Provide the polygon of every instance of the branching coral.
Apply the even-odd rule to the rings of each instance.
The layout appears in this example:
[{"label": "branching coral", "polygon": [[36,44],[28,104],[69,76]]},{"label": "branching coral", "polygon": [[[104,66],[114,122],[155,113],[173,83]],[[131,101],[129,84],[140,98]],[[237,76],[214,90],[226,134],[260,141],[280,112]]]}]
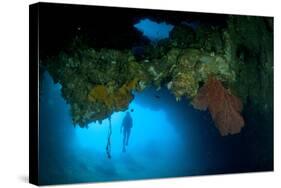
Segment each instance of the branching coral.
[{"label": "branching coral", "polygon": [[197,95],[194,99],[192,103],[195,108],[200,110],[204,110],[208,109],[209,110],[217,128],[219,129],[221,135],[224,136],[230,134],[234,134],[239,133],[241,129],[244,125],[244,120],[240,113],[241,113],[243,107],[240,99],[233,95],[226,89],[225,89],[220,81],[213,77],[209,77],[208,80],[203,87],[199,89],[199,91]]}]

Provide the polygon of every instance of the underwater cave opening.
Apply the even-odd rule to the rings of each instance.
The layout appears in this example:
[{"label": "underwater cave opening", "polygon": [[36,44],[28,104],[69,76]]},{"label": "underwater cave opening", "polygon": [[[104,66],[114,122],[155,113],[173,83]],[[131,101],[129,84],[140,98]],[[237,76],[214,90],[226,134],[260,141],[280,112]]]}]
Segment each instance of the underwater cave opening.
[{"label": "underwater cave opening", "polygon": [[[178,103],[174,96],[166,87],[158,91],[153,87],[149,87],[140,93],[134,92],[135,99],[130,103],[128,110],[133,118],[133,126],[126,152],[122,152],[122,142],[123,136],[120,127],[126,112],[116,112],[112,114],[111,119],[112,126],[111,149],[112,158],[109,160],[106,154],[106,148],[109,122],[106,118],[101,124],[97,123],[90,123],[87,130],[87,128],[74,127],[71,121],[70,107],[63,98],[61,94],[61,88],[59,84],[55,84],[49,74],[44,74],[43,91],[40,102],[40,155],[39,157],[40,173],[44,173],[40,181],[49,183],[70,182],[79,179],[79,181],[99,181],[124,179],[133,179],[165,177],[201,174],[203,173],[213,173],[223,170],[226,172],[234,170],[238,168],[244,168],[245,162],[238,151],[241,151],[241,141],[236,139],[238,137],[227,138],[221,137],[212,120],[209,113],[196,110],[190,105],[188,100],[183,98]],[[61,171],[66,172],[61,175],[56,174]],[[60,178],[55,180],[52,177],[60,176]],[[236,160],[232,161],[234,155]]]},{"label": "underwater cave opening", "polygon": [[[104,119],[101,123],[95,122],[89,124],[87,129],[76,126],[75,131],[75,137],[76,143],[74,147],[77,153],[96,158],[109,164],[102,164],[105,166],[113,164],[117,165],[120,171],[119,175],[128,177],[127,170],[132,168],[137,170],[134,175],[129,175],[133,178],[138,177],[152,177],[158,176],[160,177],[185,173],[188,168],[193,174],[195,168],[193,164],[198,158],[195,151],[197,147],[196,130],[192,128],[194,123],[190,115],[182,115],[183,110],[187,108],[196,112],[191,106],[186,105],[189,101],[176,102],[175,98],[166,88],[156,92],[156,88],[150,87],[141,92],[134,92],[134,99],[129,105],[127,111],[114,112],[111,116],[112,129],[111,142],[111,158],[109,161],[106,154],[106,148],[109,125],[109,119]],[[124,117],[126,116],[126,112],[130,112],[133,121],[133,125],[129,139],[128,147],[126,145],[126,152],[122,152],[123,140],[123,134],[120,130]],[[93,161],[87,163],[93,165],[101,162]]]},{"label": "underwater cave opening", "polygon": [[[45,174],[42,177],[41,182],[55,183],[78,179],[82,181],[94,181],[111,180],[123,178],[129,179],[159,177],[177,176],[187,174],[195,174],[200,172],[195,168],[199,168],[202,163],[195,162],[201,158],[198,158],[199,137],[189,112],[184,110],[188,108],[195,113],[197,111],[188,106],[188,101],[177,102],[172,94],[166,88],[159,91],[152,87],[147,89],[140,93],[134,92],[135,98],[130,104],[128,109],[131,113],[133,120],[133,126],[126,152],[122,152],[122,139],[123,135],[120,131],[120,127],[126,112],[115,112],[111,117],[112,124],[111,151],[112,158],[109,160],[106,155],[106,147],[109,123],[108,119],[102,120],[102,124],[96,123],[90,123],[87,130],[87,128],[74,127],[71,121],[70,107],[62,97],[60,84],[55,84],[49,74],[46,72],[43,79],[43,91],[41,96],[40,109],[41,116],[40,121],[40,172]],[[59,170],[66,172],[60,179],[52,180]],[[76,171],[82,172],[76,175]]]},{"label": "underwater cave opening", "polygon": [[143,33],[144,36],[150,39],[151,42],[157,42],[162,39],[169,38],[169,35],[171,31],[174,27],[175,26],[166,22],[161,22],[159,23],[152,20],[148,18],[143,18],[137,23],[133,26]]},{"label": "underwater cave opening", "polygon": [[[173,118],[168,116],[175,107],[168,105],[169,101],[175,101],[174,96],[167,94],[167,91],[161,92],[156,92],[154,88],[149,88],[140,93],[136,92],[134,94],[134,100],[130,103],[128,108],[126,111],[114,112],[110,117],[112,125],[111,148],[113,158],[121,153],[122,153],[122,142],[123,136],[120,129],[124,118],[127,112],[130,112],[133,121],[133,125],[129,141],[128,152],[137,154],[143,150],[147,150],[148,147],[150,151],[155,150],[161,151],[159,150],[164,144],[168,154],[170,152],[175,153],[178,148],[173,146],[175,145],[180,146],[182,142],[184,142],[180,136],[180,131],[177,130],[178,127],[173,124]],[[79,144],[79,147],[96,150],[101,153],[105,153],[105,148],[107,141],[108,130],[110,121],[108,119],[104,119],[101,123],[95,122],[90,123],[87,129],[77,126],[75,131],[76,133],[76,138]],[[189,135],[190,138],[193,135]],[[156,147],[160,147],[157,150]]]}]

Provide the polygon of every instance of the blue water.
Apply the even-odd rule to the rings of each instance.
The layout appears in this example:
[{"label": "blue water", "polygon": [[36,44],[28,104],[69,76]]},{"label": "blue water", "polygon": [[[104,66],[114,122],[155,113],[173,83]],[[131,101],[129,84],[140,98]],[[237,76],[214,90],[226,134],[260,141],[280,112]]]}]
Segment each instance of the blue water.
[{"label": "blue water", "polygon": [[143,35],[149,38],[152,42],[156,42],[162,39],[169,38],[169,34],[170,32],[174,27],[174,26],[165,22],[158,23],[151,20],[147,18],[141,20],[133,26],[142,32],[143,32]]},{"label": "blue water", "polygon": [[[109,120],[104,120],[102,124],[96,123],[90,123],[88,128],[81,128],[72,124],[68,105],[61,96],[60,85],[54,84],[49,74],[45,73],[42,85],[43,94],[40,99],[40,175],[41,182],[45,184],[95,181],[149,178],[166,177],[180,175],[183,167],[192,165],[194,156],[186,151],[194,147],[189,143],[184,143],[183,136],[173,125],[165,108],[151,108],[146,104],[142,105],[143,100],[149,95],[155,100],[163,100],[154,97],[150,90],[143,93],[135,93],[135,100],[130,104],[129,109],[135,109],[131,114],[133,121],[133,126],[126,154],[122,152],[122,136],[120,128],[125,112],[116,112],[111,116],[112,128],[112,135],[111,139],[112,145],[112,159],[108,159],[105,152],[109,124]],[[192,129],[186,134],[192,141]],[[186,160],[190,161],[187,164]]]},{"label": "blue water", "polygon": [[[180,102],[176,102],[175,98],[169,91],[164,88],[158,91],[150,87],[141,93],[134,93],[135,99],[129,104],[129,110],[134,109],[131,113],[133,120],[133,127],[126,153],[122,153],[122,135],[120,131],[120,126],[126,112],[117,112],[112,115],[111,159],[106,158],[106,147],[109,122],[106,118],[102,123],[90,123],[88,128],[81,128],[72,124],[69,107],[61,95],[61,86],[55,83],[46,71],[43,75],[42,90],[40,99],[39,164],[39,184],[53,184],[110,181],[119,180],[130,180],[148,178],[159,178],[234,172],[243,172],[259,170],[253,156],[261,155],[254,151],[250,140],[243,133],[235,136],[221,137],[214,125],[208,112],[194,110],[187,100],[182,99]],[[259,143],[255,139],[254,144]]]}]

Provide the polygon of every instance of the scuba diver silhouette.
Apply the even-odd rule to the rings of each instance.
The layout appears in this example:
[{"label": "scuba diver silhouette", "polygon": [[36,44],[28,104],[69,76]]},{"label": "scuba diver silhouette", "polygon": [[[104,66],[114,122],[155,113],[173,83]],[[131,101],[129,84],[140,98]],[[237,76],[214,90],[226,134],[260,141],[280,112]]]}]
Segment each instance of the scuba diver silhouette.
[{"label": "scuba diver silhouette", "polygon": [[[122,151],[125,152],[126,152],[126,148],[125,148],[128,144],[131,131],[131,129],[133,125],[132,118],[130,114],[130,112],[127,112],[123,120],[120,130],[121,133],[123,128],[123,147]],[[132,109],[131,111],[133,111]]]}]

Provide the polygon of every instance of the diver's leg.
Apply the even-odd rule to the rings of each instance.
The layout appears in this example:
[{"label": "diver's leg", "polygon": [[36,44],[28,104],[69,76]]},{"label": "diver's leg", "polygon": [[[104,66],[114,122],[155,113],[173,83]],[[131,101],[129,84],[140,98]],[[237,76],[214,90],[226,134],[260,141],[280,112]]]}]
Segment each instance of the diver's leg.
[{"label": "diver's leg", "polygon": [[123,129],[123,147],[122,152],[126,152],[126,148],[125,147],[126,143],[126,139],[127,135],[126,137],[127,134],[125,129]]},{"label": "diver's leg", "polygon": [[123,135],[123,145],[125,145],[126,138],[126,134],[124,130]]},{"label": "diver's leg", "polygon": [[127,132],[126,145],[128,145],[130,134],[131,129],[128,129]]},{"label": "diver's leg", "polygon": [[125,132],[125,136],[124,145],[127,145],[127,141],[128,135],[127,129]]}]

